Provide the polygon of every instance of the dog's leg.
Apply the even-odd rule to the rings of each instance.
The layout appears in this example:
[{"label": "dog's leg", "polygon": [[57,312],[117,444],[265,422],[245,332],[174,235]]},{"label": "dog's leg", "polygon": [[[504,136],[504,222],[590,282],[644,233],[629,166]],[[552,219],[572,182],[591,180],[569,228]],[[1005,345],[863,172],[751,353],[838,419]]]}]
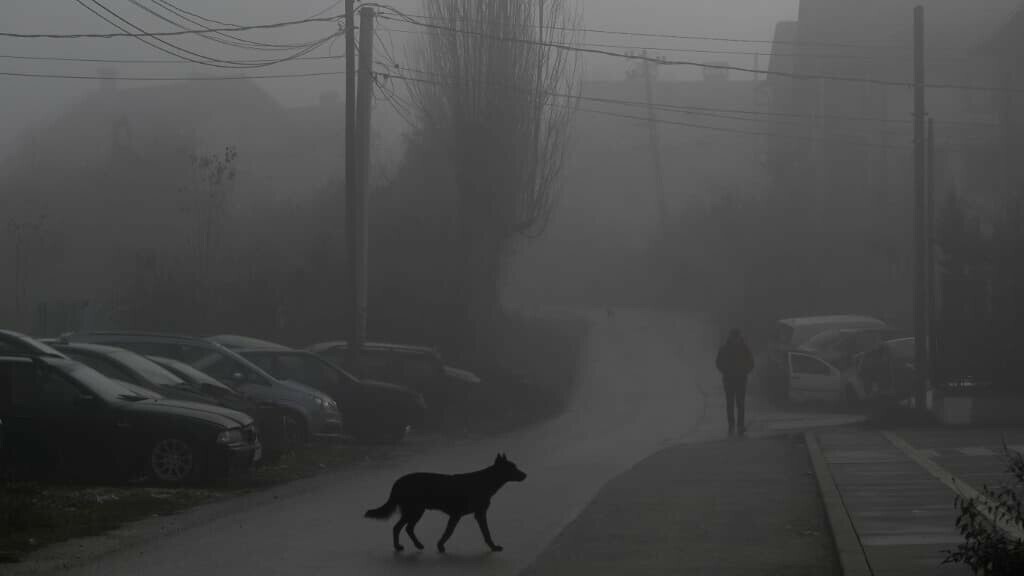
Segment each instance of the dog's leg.
[{"label": "dog's leg", "polygon": [[462,516],[454,515],[449,515],[449,519],[445,530],[437,545],[437,548],[440,553],[445,553],[445,544],[449,539]]},{"label": "dog's leg", "polygon": [[407,522],[407,518],[403,511],[402,515],[393,528],[393,545],[395,550],[401,552],[404,548],[400,543],[400,535],[403,528]]},{"label": "dog's leg", "polygon": [[489,528],[486,513],[486,509],[475,513],[474,515],[483,536],[485,543],[490,547],[492,551],[502,551],[503,547],[495,544],[492,539]]},{"label": "dog's leg", "polygon": [[413,512],[408,515],[407,524],[405,528],[408,535],[417,549],[422,550],[424,547],[417,537],[414,532],[415,526],[422,517],[424,513],[424,509],[420,509]]}]

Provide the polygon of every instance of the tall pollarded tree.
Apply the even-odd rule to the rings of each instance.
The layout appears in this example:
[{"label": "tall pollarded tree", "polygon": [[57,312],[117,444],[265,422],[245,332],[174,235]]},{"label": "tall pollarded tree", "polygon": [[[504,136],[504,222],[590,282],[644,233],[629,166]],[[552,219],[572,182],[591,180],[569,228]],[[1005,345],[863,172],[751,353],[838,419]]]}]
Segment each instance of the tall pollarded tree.
[{"label": "tall pollarded tree", "polygon": [[579,15],[573,0],[425,0],[427,34],[420,51],[420,75],[410,84],[422,139],[442,147],[451,194],[438,200],[452,216],[449,222],[453,249],[449,263],[452,300],[462,342],[483,342],[498,310],[503,263],[510,243],[518,238],[538,235],[544,230],[558,193],[578,86],[576,45]]}]

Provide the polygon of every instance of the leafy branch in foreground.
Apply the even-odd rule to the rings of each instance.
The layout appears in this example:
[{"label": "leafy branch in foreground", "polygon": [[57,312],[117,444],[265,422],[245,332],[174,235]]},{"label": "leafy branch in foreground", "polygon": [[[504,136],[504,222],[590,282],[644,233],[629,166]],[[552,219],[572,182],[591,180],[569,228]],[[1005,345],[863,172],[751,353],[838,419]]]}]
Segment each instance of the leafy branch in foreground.
[{"label": "leafy branch in foreground", "polygon": [[970,567],[974,573],[989,576],[1004,576],[1024,574],[1024,541],[1008,534],[998,525],[1009,525],[1024,526],[1024,511],[1021,496],[1024,491],[1024,458],[1021,454],[1007,450],[1009,462],[1009,472],[1013,480],[1011,485],[994,489],[987,486],[982,489],[984,499],[966,498],[958,494],[954,503],[958,510],[956,525],[965,541],[954,550],[946,551],[945,564],[964,564]]}]

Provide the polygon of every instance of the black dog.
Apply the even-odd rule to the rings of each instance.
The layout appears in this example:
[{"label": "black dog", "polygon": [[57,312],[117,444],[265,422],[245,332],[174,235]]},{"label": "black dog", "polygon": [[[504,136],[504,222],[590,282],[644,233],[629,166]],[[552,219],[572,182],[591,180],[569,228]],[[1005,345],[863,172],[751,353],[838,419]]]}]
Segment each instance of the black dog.
[{"label": "black dog", "polygon": [[491,499],[502,486],[510,481],[519,482],[525,480],[526,474],[500,453],[492,465],[476,472],[453,475],[426,473],[414,473],[399,478],[393,485],[388,501],[381,507],[367,511],[364,517],[383,520],[390,518],[397,510],[401,510],[401,517],[393,529],[393,542],[395,550],[401,551],[400,536],[403,526],[417,549],[423,550],[423,546],[414,533],[415,526],[426,510],[439,510],[449,515],[448,525],[436,547],[440,553],[445,553],[445,544],[451,536],[460,519],[465,515],[473,514],[478,524],[486,544],[494,551],[502,551],[502,547],[495,544],[492,540],[486,516]]}]

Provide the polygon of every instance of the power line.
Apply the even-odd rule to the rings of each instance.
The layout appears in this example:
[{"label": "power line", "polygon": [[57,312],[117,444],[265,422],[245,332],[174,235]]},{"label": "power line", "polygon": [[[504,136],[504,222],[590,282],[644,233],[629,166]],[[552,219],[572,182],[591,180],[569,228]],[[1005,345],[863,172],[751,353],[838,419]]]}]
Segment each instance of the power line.
[{"label": "power line", "polygon": [[[865,116],[841,115],[814,115],[766,110],[757,110],[669,104],[665,103],[657,103],[652,106],[659,111],[678,112],[747,122],[758,121],[745,116],[762,116],[811,120],[819,120],[823,119],[890,124],[912,124],[912,120],[895,119]],[[641,108],[648,108],[648,103],[643,101],[553,92],[549,92],[548,95],[560,98]],[[430,76],[441,81],[451,81],[455,78],[412,68],[400,66],[396,63],[387,67],[415,74]],[[936,121],[941,124],[973,126],[991,128],[998,125],[989,123],[949,120],[951,121]],[[516,85],[496,84],[502,88],[517,89]],[[730,114],[738,114],[742,116],[727,116]]]},{"label": "power line", "polygon": [[[870,56],[861,54],[787,53],[779,53],[763,51],[751,51],[689,48],[669,47],[645,45],[629,45],[587,42],[580,42],[575,45],[587,48],[605,48],[659,52],[749,56],[755,56],[771,58],[802,58],[873,61],[889,61],[895,58],[891,55]],[[384,31],[423,35],[427,32],[391,27],[381,27]],[[929,61],[965,61],[964,57],[930,57]],[[912,55],[898,57],[910,59]]]},{"label": "power line", "polygon": [[[823,138],[793,134],[764,132],[749,130],[661,119],[656,119],[657,124],[677,126],[748,136],[771,137],[820,142],[833,142],[869,148],[876,148],[896,150],[909,150],[910,146],[889,145],[837,138]],[[650,121],[649,117],[632,115],[600,110],[581,108],[573,104],[559,104],[551,103],[550,106],[563,107],[568,107],[581,112],[585,112],[612,117],[646,122]],[[387,74],[386,76],[410,82],[423,83],[433,85],[444,85],[441,81],[395,74]]]},{"label": "power line", "polygon": [[[202,34],[203,38],[225,45],[254,50],[283,51],[301,49],[309,44],[273,44],[252,41],[223,32],[214,32],[209,36]],[[207,19],[200,15],[183,9],[167,0],[151,0],[156,4],[174,15],[184,20],[189,24],[197,25],[201,28],[209,28],[211,24],[225,26],[237,26],[237,24]],[[187,29],[187,27],[170,20],[148,8],[141,5],[138,0],[128,0],[133,4],[162,20],[182,29]]]},{"label": "power line", "polygon": [[[157,50],[193,63],[215,67],[226,68],[240,67],[240,66],[227,61],[205,56],[197,52],[180,47],[160,37],[148,38],[144,35],[137,38],[141,42]],[[81,6],[102,20],[124,33],[129,33],[128,27],[145,34],[145,30],[126,19],[97,0],[74,0]],[[89,1],[109,16],[102,13],[88,3]],[[118,21],[124,23],[119,25]]]},{"label": "power line", "polygon": [[[778,71],[739,66],[682,60],[672,60],[641,55],[615,52],[607,50],[549,42],[541,42],[529,39],[491,35],[486,33],[420,22],[403,15],[395,9],[390,10],[401,15],[400,19],[381,14],[380,18],[410,23],[427,28],[458,34],[464,34],[505,41],[539,46],[582,53],[610,56],[622,59],[672,66],[690,66],[704,69],[738,71],[784,77],[800,80],[821,80],[857,83],[907,88],[916,86],[913,82],[839,76]],[[941,83],[939,84],[926,84],[925,88],[940,89],[952,89],[970,91],[1024,93],[1024,89],[1016,89],[995,87]]]},{"label": "power line", "polygon": [[[187,64],[190,62],[180,59],[132,59],[110,58],[70,57],[14,55],[0,54],[0,59],[30,61],[95,63],[110,64],[133,64],[178,65]],[[342,54],[337,55],[311,56],[296,57],[286,61],[305,61],[340,60],[346,57]],[[238,62],[257,64],[268,62],[265,60],[238,60]]]},{"label": "power line", "polygon": [[[755,44],[810,46],[883,50],[899,49],[909,51],[909,47],[903,46],[881,45],[872,45],[852,43],[841,43],[818,41],[791,41],[696,35],[689,35],[662,33],[650,33],[597,28],[558,26],[545,26],[545,29],[572,32],[592,33],[628,37],[687,40],[710,41]],[[378,8],[398,14],[406,19],[437,20],[429,16],[404,12],[392,6],[375,3],[366,3]],[[537,29],[538,25],[524,24],[529,27]]]},{"label": "power line", "polygon": [[[317,72],[282,74],[266,74],[227,76],[122,76],[115,77],[119,81],[222,81],[268,79],[299,78],[345,75],[345,71],[325,71]],[[101,75],[63,74],[25,73],[20,72],[0,71],[0,76],[47,79],[92,80],[106,80],[111,78]]]},{"label": "power line", "polygon": [[[329,41],[334,36],[328,36],[317,41],[310,43],[304,48],[288,56],[274,60],[267,60],[255,62],[243,62],[212,57],[182,47],[161,38],[151,38],[139,37],[138,40],[155,49],[192,63],[220,68],[253,68],[264,67],[284,62],[310,53]],[[125,27],[111,19],[111,17],[138,31],[145,33],[145,30],[109,8],[98,0],[91,0],[92,3],[111,16],[109,18],[86,4],[86,0],[76,0],[76,2],[106,22],[124,32],[129,32]],[[171,24],[186,30],[184,26],[155,12],[141,5],[135,0],[128,0],[135,5]],[[155,42],[167,47],[166,49],[153,43]]]},{"label": "power line", "polygon": [[338,23],[344,20],[344,15],[326,17],[316,17],[257,25],[230,26],[215,28],[193,29],[175,31],[132,33],[128,32],[108,33],[75,33],[69,34],[47,33],[28,33],[0,32],[0,37],[20,39],[104,39],[150,37],[167,37],[191,35],[200,35],[212,32],[232,32],[273,29],[311,23]]}]

